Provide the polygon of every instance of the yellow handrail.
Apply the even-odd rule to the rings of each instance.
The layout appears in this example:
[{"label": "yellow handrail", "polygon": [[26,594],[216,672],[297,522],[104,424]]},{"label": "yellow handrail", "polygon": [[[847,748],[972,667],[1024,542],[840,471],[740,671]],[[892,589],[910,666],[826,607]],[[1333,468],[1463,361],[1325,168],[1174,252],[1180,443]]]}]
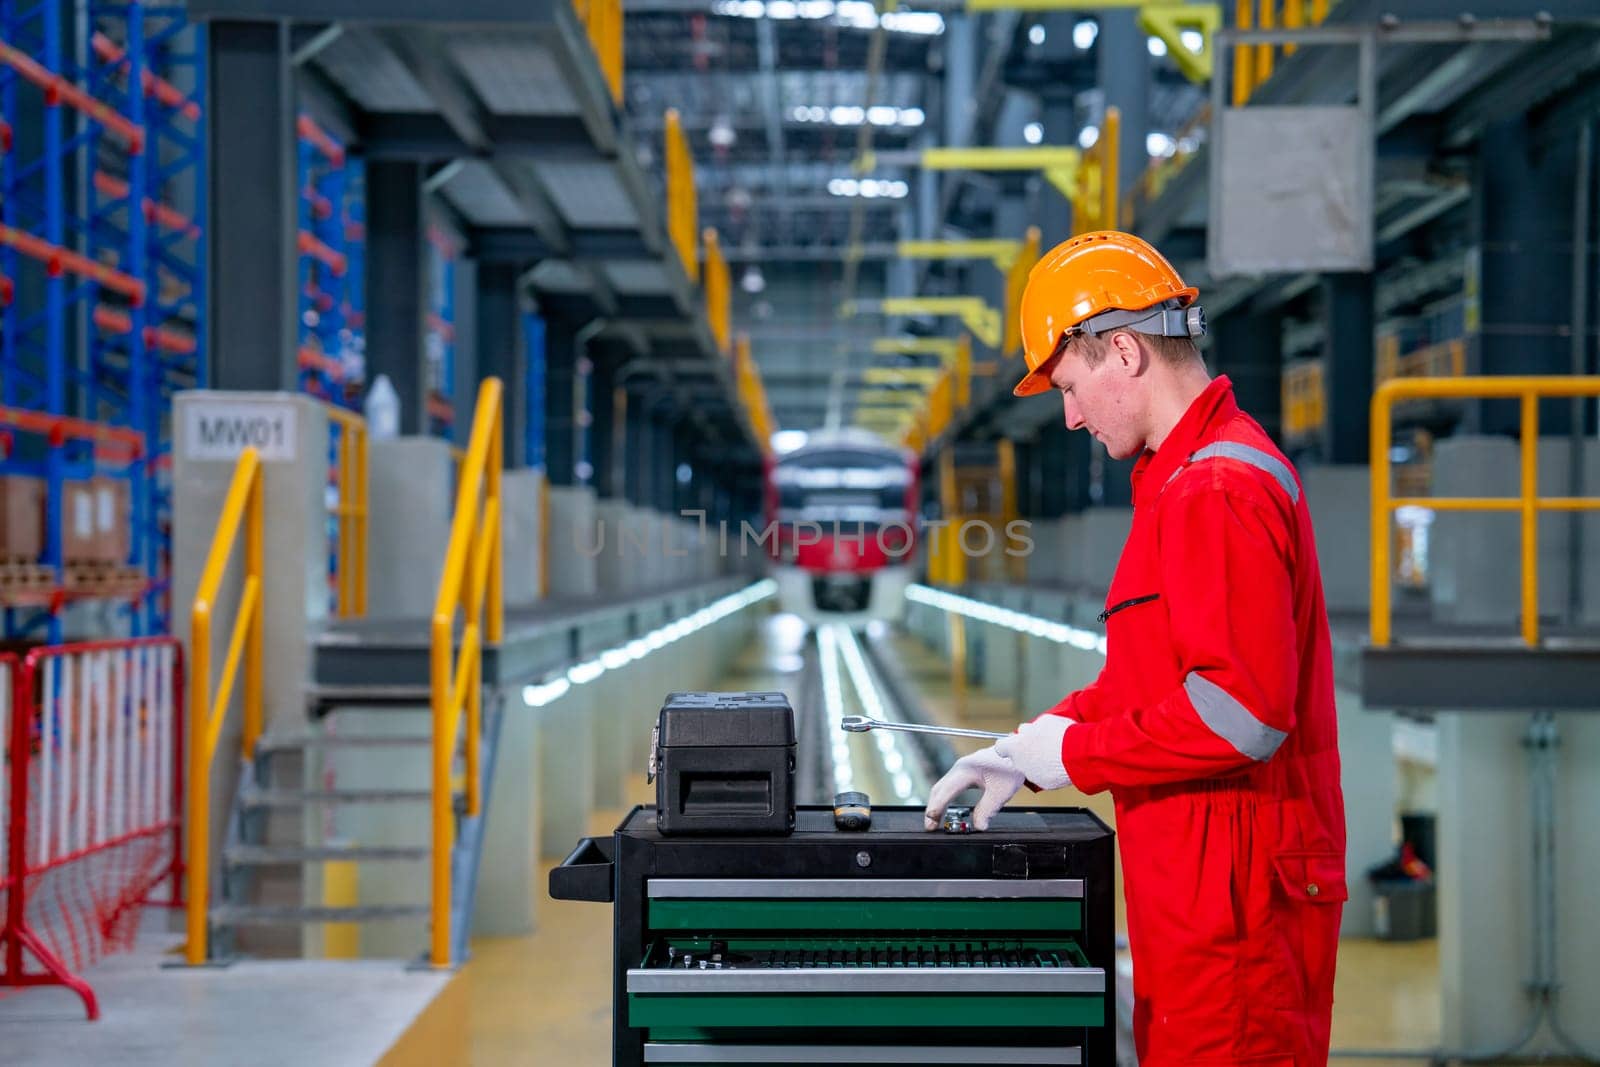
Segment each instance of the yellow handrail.
[{"label": "yellow handrail", "polygon": [[721,249],[717,230],[708,226],[703,232],[703,241],[705,248],[705,260],[703,268],[703,280],[708,324],[719,351],[724,355],[729,354],[731,341],[731,279],[729,266]]},{"label": "yellow handrail", "polygon": [[[1405,506],[1454,511],[1515,511],[1521,513],[1521,631],[1524,642],[1531,647],[1539,643],[1537,518],[1540,511],[1600,510],[1600,497],[1541,497],[1538,492],[1538,401],[1542,398],[1600,397],[1600,376],[1481,376],[1445,378],[1395,378],[1381,384],[1373,394],[1370,423],[1371,529],[1370,641],[1376,647],[1388,647],[1392,636],[1390,523],[1393,512]],[[1395,402],[1421,398],[1513,398],[1521,400],[1520,491],[1517,497],[1395,497],[1391,495],[1391,460],[1392,410]]]},{"label": "yellow handrail", "polygon": [[687,137],[683,131],[678,110],[669,107],[665,114],[664,153],[667,234],[677,252],[685,272],[692,281],[699,281],[700,266],[697,243],[699,237],[697,203],[693,161]]},{"label": "yellow handrail", "polygon": [[338,451],[338,504],[334,511],[338,521],[337,617],[364,617],[367,609],[367,564],[369,485],[368,439],[365,419],[350,411],[328,406],[328,418],[339,426]]},{"label": "yellow handrail", "polygon": [[624,15],[621,0],[574,0],[574,10],[584,25],[603,77],[615,104],[621,105],[623,97],[624,53],[623,43]]},{"label": "yellow handrail", "polygon": [[[486,643],[499,643],[503,633],[501,511],[501,472],[503,465],[503,386],[498,378],[488,378],[480,386],[470,440],[458,477],[456,507],[432,619],[431,640],[432,780],[432,884],[430,960],[434,967],[450,967],[451,856],[454,840],[452,765],[465,712],[466,814],[479,815],[482,801],[479,756],[481,725],[481,654]],[[454,628],[458,610],[465,616],[458,650],[452,662]]]},{"label": "yellow handrail", "polygon": [[[189,702],[189,763],[186,795],[189,844],[187,875],[187,926],[186,961],[191,965],[204,964],[208,953],[208,915],[209,911],[211,767],[242,657],[245,669],[242,756],[250,759],[262,729],[264,591],[263,474],[257,451],[248,447],[238,459],[191,609],[191,676]],[[221,675],[213,698],[211,680],[212,610],[241,525],[245,528],[246,555],[240,599]]]}]

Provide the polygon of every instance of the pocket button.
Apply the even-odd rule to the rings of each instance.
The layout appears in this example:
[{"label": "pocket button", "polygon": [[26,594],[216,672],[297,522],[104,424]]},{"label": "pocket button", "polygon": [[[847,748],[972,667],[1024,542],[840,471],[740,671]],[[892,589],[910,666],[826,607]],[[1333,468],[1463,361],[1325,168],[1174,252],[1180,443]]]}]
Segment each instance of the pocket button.
[{"label": "pocket button", "polygon": [[1315,883],[1309,883],[1306,887],[1306,892],[1308,896],[1315,897],[1319,895],[1320,891],[1319,886]]}]

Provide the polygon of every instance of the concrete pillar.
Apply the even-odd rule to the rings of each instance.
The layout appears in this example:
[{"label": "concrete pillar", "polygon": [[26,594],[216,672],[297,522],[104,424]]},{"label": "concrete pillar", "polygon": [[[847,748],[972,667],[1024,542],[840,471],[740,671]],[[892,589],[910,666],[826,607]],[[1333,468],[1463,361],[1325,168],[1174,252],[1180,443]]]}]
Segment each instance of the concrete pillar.
[{"label": "concrete pillar", "polygon": [[[1099,31],[1096,39],[1098,84],[1103,91],[1106,107],[1117,107],[1121,112],[1118,174],[1119,196],[1133,187],[1150,162],[1146,142],[1149,131],[1149,99],[1154,76],[1145,33],[1137,24],[1138,12],[1131,8],[1098,11]],[[1163,131],[1175,136],[1177,130]]]},{"label": "concrete pillar", "polygon": [[505,471],[502,477],[503,522],[502,527],[504,597],[507,608],[531,605],[538,600],[543,544],[540,501],[544,482],[544,472],[525,468]]},{"label": "concrete pillar", "polygon": [[545,368],[544,381],[546,469],[552,486],[574,486],[576,465],[578,461],[578,388],[575,338],[572,326],[563,320],[547,320],[545,331]]},{"label": "concrete pillar", "polygon": [[[480,369],[479,356],[477,297],[479,264],[473,259],[459,258],[453,264],[452,278],[454,287],[453,302],[454,315],[452,348],[453,376],[448,385],[451,391],[454,416],[451,438],[458,446],[466,447],[470,439],[480,383],[485,374]],[[510,433],[510,426],[508,397],[503,396],[502,434]]]},{"label": "concrete pillar", "polygon": [[567,693],[538,710],[539,828],[541,857],[558,859],[566,855],[587,832],[588,816],[593,807],[595,784],[594,690],[592,685],[573,686]]},{"label": "concrete pillar", "polygon": [[[298,310],[298,210],[296,112],[288,23],[213,20],[206,25],[209,59],[206,117],[210,164],[207,169],[209,382],[216,387],[233,390],[295,390],[297,386]],[[374,334],[368,332],[368,361],[371,368]]]},{"label": "concrete pillar", "polygon": [[1330,615],[1365,612],[1370,605],[1370,469],[1366,465],[1338,466],[1307,464],[1299,470],[1315,532],[1325,599]]},{"label": "concrete pillar", "polygon": [[503,451],[507,468],[512,469],[527,465],[525,434],[527,423],[527,370],[519,337],[521,324],[518,303],[518,268],[516,264],[490,261],[477,263],[474,280],[476,363],[480,377],[499,377],[504,384]]},{"label": "concrete pillar", "polygon": [[449,540],[454,504],[452,499],[453,467],[449,443],[441,438],[414,436],[372,441],[369,446],[369,510],[368,615],[374,618],[427,618],[432,612]]},{"label": "concrete pillar", "polygon": [[592,598],[598,590],[597,556],[604,550],[599,541],[602,531],[597,521],[596,504],[593,491],[587,487],[554,486],[549,490],[551,528],[548,543],[550,554],[550,596],[561,598]]},{"label": "concrete pillar", "polygon": [[[1524,984],[1531,976],[1534,950],[1529,753],[1522,745],[1529,714],[1439,714],[1438,924],[1442,1038],[1446,1048],[1498,1048],[1517,1037],[1535,1009]],[[1593,886],[1600,882],[1600,843],[1589,815],[1600,808],[1600,716],[1581,713],[1557,716],[1556,786],[1552,806],[1555,816],[1555,952],[1560,986],[1555,1005],[1563,1029],[1589,1049],[1600,1047],[1600,1015],[1591,1009],[1600,1002],[1600,954],[1593,951]],[[1525,1056],[1556,1049],[1545,1026],[1524,1051]]]},{"label": "concrete pillar", "polygon": [[[1576,168],[1575,138],[1569,137],[1535,148],[1520,118],[1487,125],[1479,142],[1468,217],[1477,249],[1477,296],[1467,310],[1468,373],[1530,375],[1571,373],[1571,358],[1573,209]],[[1465,428],[1482,434],[1515,433],[1520,425],[1517,400],[1471,402]],[[1571,424],[1569,401],[1541,402],[1540,422],[1543,433],[1565,433]]]},{"label": "concrete pillar", "polygon": [[369,381],[384,373],[391,379],[400,400],[400,433],[410,435],[427,433],[426,411],[427,386],[424,353],[424,313],[429,304],[426,266],[428,253],[422,219],[422,165],[412,160],[369,160],[366,169],[366,368]]},{"label": "concrete pillar", "polygon": [[[1257,420],[1271,435],[1279,436],[1281,421],[1281,385],[1282,375],[1281,314],[1271,310],[1257,313],[1253,310],[1242,309],[1217,320],[1212,342],[1205,354],[1212,374],[1228,376],[1233,384],[1236,400],[1242,409]],[[1370,328],[1366,344],[1368,376],[1370,382]],[[1363,397],[1370,398],[1370,389]]]},{"label": "concrete pillar", "polygon": [[[528,891],[538,874],[537,861],[541,854],[541,804],[542,786],[537,727],[540,713],[524,701],[519,687],[507,691],[496,753],[495,775],[488,801],[488,811],[471,927],[475,937],[520,936],[533,932],[536,921],[534,901],[537,894]],[[567,851],[576,842],[567,842]]]},{"label": "concrete pillar", "polygon": [[1373,274],[1340,273],[1323,276],[1322,287],[1325,334],[1323,364],[1326,419],[1323,432],[1322,455],[1326,462],[1336,464],[1366,464],[1369,460],[1369,413],[1373,387],[1375,303]]}]

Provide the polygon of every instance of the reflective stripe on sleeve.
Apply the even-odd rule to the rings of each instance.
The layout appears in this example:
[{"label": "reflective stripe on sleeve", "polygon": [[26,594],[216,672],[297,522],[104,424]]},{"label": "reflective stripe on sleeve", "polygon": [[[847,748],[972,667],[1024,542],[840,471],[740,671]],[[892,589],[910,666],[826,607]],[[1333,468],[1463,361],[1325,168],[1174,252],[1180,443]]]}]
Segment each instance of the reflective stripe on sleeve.
[{"label": "reflective stripe on sleeve", "polygon": [[1188,457],[1191,463],[1211,458],[1231,458],[1255,467],[1269,474],[1286,492],[1294,503],[1298,503],[1300,494],[1299,487],[1291,470],[1285,463],[1265,451],[1238,442],[1228,441],[1219,441],[1200,449]]},{"label": "reflective stripe on sleeve", "polygon": [[1185,679],[1184,688],[1199,717],[1213,733],[1225,740],[1243,755],[1257,761],[1265,761],[1271,758],[1286,737],[1286,733],[1264,724],[1246,707],[1226,691],[1197,672],[1190,672]]}]

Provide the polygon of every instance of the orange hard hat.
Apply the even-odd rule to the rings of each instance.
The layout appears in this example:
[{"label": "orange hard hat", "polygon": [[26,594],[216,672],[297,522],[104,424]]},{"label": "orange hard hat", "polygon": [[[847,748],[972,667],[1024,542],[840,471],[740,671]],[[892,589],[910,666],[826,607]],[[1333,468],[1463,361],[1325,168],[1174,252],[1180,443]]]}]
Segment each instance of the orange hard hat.
[{"label": "orange hard hat", "polygon": [[[1199,290],[1186,286],[1172,265],[1148,242],[1121,231],[1094,231],[1077,236],[1055,246],[1031,269],[1020,303],[1020,333],[1028,372],[1013,390],[1016,396],[1029,396],[1049,391],[1050,365],[1064,337],[1075,331],[1097,333],[1116,328],[1139,328],[1143,332],[1172,336],[1198,336],[1204,332],[1204,319],[1198,307],[1182,312],[1194,302]],[[1159,308],[1160,322],[1150,326],[1151,316],[1106,316],[1097,329],[1088,322],[1110,311],[1135,312]]]}]

